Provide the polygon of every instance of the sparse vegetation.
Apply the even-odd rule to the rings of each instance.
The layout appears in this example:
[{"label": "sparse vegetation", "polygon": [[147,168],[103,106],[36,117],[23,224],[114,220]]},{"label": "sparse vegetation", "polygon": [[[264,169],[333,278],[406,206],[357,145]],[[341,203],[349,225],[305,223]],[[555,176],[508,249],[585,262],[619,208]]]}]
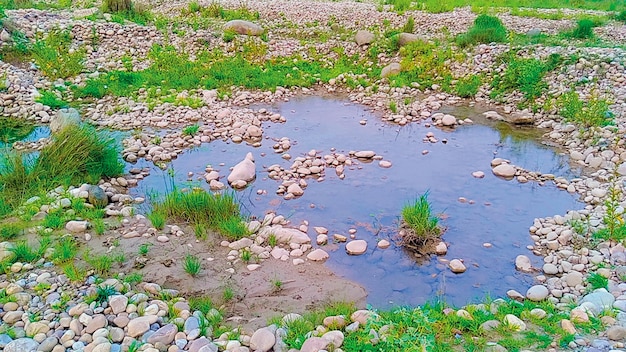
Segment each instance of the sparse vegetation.
[{"label": "sparse vegetation", "polygon": [[457,95],[464,98],[468,98],[472,97],[476,95],[482,83],[480,76],[473,75],[460,79],[456,84],[454,90]]},{"label": "sparse vegetation", "polygon": [[603,288],[607,289],[608,287],[608,279],[605,277],[597,273],[592,273],[587,277],[587,281],[589,285],[589,290],[592,291],[596,289]]},{"label": "sparse vegetation", "polygon": [[528,102],[532,102],[542,94],[547,88],[547,84],[544,79],[545,75],[556,68],[561,62],[561,57],[556,54],[552,54],[545,60],[541,60],[534,58],[522,58],[518,56],[513,52],[508,52],[499,59],[506,63],[507,67],[501,75],[496,75],[491,85],[492,88],[491,97],[496,98],[505,93],[516,91],[521,91]]},{"label": "sparse vegetation", "polygon": [[86,52],[84,48],[74,49],[70,47],[72,43],[69,31],[62,31],[57,29],[48,33],[45,39],[36,41],[32,47],[32,55],[37,65],[44,75],[52,79],[66,78],[78,75],[84,68],[83,63],[86,56]]},{"label": "sparse vegetation", "polygon": [[575,91],[569,91],[561,96],[557,101],[557,105],[559,108],[559,114],[567,121],[578,124],[581,128],[602,127],[614,124],[613,115],[606,100],[601,99],[596,96],[592,96],[586,101],[580,99],[579,94]]},{"label": "sparse vegetation", "polygon": [[183,128],[182,133],[185,136],[192,136],[198,133],[199,129],[199,125],[197,124],[193,124],[195,125],[190,125]]}]

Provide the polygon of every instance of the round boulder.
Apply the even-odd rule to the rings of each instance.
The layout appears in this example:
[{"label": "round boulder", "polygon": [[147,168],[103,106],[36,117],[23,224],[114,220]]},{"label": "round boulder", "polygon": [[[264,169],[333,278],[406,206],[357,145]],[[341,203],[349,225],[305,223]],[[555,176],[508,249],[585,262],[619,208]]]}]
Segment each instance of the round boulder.
[{"label": "round boulder", "polygon": [[355,241],[350,241],[346,246],[346,250],[348,254],[353,255],[360,255],[366,252],[367,248],[367,242],[364,240],[353,240]]}]

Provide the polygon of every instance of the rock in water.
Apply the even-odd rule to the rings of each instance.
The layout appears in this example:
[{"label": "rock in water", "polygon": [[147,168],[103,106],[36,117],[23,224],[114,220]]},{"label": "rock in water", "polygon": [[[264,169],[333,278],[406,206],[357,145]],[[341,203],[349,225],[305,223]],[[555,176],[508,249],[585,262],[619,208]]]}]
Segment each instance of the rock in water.
[{"label": "rock in water", "polygon": [[367,249],[367,242],[364,240],[356,240],[349,242],[346,246],[346,250],[348,254],[353,255],[359,255],[365,253]]},{"label": "rock in water", "polygon": [[466,268],[464,264],[458,259],[454,259],[450,261],[449,266],[449,267],[453,273],[462,273],[466,271]]},{"label": "rock in water", "polygon": [[253,156],[251,153],[247,153],[246,157],[234,167],[227,179],[231,185],[236,184],[239,186],[243,183],[239,182],[236,183],[236,181],[242,181],[246,184],[254,180],[256,176],[256,169]]},{"label": "rock in water", "polygon": [[514,166],[509,164],[504,163],[499,165],[492,169],[492,172],[497,176],[503,177],[506,178],[511,178],[515,176],[516,170]]},{"label": "rock in water", "polygon": [[355,38],[355,42],[360,46],[369,44],[373,42],[375,38],[374,34],[366,30],[360,30],[356,33]]},{"label": "rock in water", "polygon": [[91,185],[87,190],[88,194],[88,200],[90,204],[97,208],[103,208],[107,206],[109,202],[108,196],[106,194],[100,187],[95,185]]},{"label": "rock in water", "polygon": [[224,30],[226,31],[230,30],[238,34],[255,36],[259,36],[264,33],[264,29],[260,26],[254,23],[248,21],[242,20],[231,20],[224,25]]},{"label": "rock in water", "polygon": [[50,125],[50,129],[52,133],[56,133],[69,126],[74,125],[80,125],[81,121],[80,114],[76,109],[72,108],[68,108],[66,109],[60,109],[56,114],[51,120]]}]

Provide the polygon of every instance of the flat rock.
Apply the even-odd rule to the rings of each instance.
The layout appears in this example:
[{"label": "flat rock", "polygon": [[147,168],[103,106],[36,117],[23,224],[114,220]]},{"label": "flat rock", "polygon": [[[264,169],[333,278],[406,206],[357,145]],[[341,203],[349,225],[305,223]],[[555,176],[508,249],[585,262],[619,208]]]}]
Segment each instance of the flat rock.
[{"label": "flat rock", "polygon": [[348,242],[346,245],[346,250],[348,254],[353,255],[360,255],[366,252],[367,248],[367,242],[364,240],[355,240]]},{"label": "flat rock", "polygon": [[325,260],[329,258],[329,254],[325,251],[319,248],[312,251],[307,255],[307,259],[314,261],[321,261]]},{"label": "flat rock", "polygon": [[4,352],[34,352],[38,350],[39,344],[34,340],[30,338],[19,338],[8,343],[4,348]]},{"label": "flat rock", "polygon": [[381,78],[384,78],[396,75],[400,73],[401,71],[401,65],[398,63],[391,63],[383,68],[381,71]]},{"label": "flat rock", "polygon": [[359,30],[355,35],[354,39],[357,44],[357,45],[361,46],[369,44],[373,42],[375,38],[375,35],[369,31],[365,30]]},{"label": "flat rock", "polygon": [[177,326],[173,324],[168,324],[163,326],[156,331],[148,337],[148,343],[152,344],[161,343],[165,345],[169,345],[173,341],[178,330]]}]

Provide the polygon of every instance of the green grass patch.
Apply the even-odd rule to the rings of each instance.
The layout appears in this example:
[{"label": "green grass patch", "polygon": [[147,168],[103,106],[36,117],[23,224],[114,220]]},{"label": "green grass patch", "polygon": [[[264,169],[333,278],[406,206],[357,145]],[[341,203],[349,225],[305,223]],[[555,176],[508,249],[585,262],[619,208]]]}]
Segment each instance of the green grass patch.
[{"label": "green grass patch", "polygon": [[42,40],[37,40],[33,45],[31,51],[36,64],[45,76],[51,79],[66,78],[75,76],[81,73],[84,68],[84,63],[86,56],[86,49],[80,48],[71,50],[71,39],[69,30],[64,30],[54,29]]},{"label": "green grass patch", "polygon": [[557,98],[557,105],[559,108],[559,113],[566,121],[575,123],[584,128],[609,126],[614,124],[614,117],[609,108],[608,102],[595,96],[590,97],[587,101],[583,101],[575,91],[570,91]]},{"label": "green grass patch", "polygon": [[472,75],[464,78],[459,79],[454,88],[455,94],[461,97],[466,98],[474,97],[477,93],[482,83],[481,77],[476,75]]},{"label": "green grass patch", "polygon": [[227,21],[238,19],[253,21],[260,19],[260,15],[258,11],[253,12],[249,9],[243,5],[233,9],[229,9],[225,8],[217,1],[213,1],[209,6],[205,7],[201,7],[196,4],[191,3],[189,6],[189,10],[192,12],[199,12],[203,16],[215,18],[220,18]]},{"label": "green grass patch", "polygon": [[135,72],[112,71],[97,78],[88,80],[84,86],[74,88],[74,97],[89,97],[100,98],[105,95],[122,96],[131,96],[142,88],[159,87],[163,92],[189,90],[201,88],[212,89],[228,88],[236,86],[252,89],[273,90],[278,86],[288,87],[299,86],[308,87],[319,81],[326,82],[342,73],[351,72],[358,74],[379,75],[379,70],[368,71],[358,56],[349,57],[344,55],[336,60],[329,60],[323,63],[303,58],[299,56],[279,57],[267,60],[255,58],[258,49],[252,49],[229,56],[218,50],[200,52],[193,61],[187,53],[182,53],[172,46],[164,46],[154,45],[147,56],[152,63],[147,69]]},{"label": "green grass patch", "polygon": [[452,75],[448,67],[448,61],[455,59],[453,52],[450,47],[443,47],[438,43],[432,43],[419,40],[411,43],[401,48],[400,53],[402,56],[401,64],[402,70],[399,74],[390,78],[392,85],[397,86],[411,86],[416,83],[425,88],[429,88],[435,84],[439,84],[444,91],[449,89],[452,79]]},{"label": "green grass patch", "polygon": [[151,212],[147,214],[147,218],[149,219],[151,223],[156,229],[161,230],[164,228],[166,221],[166,216],[163,214],[159,212],[155,211],[151,211]]},{"label": "green grass patch", "polygon": [[52,91],[42,91],[40,96],[35,101],[54,109],[65,108],[69,106],[68,102],[63,100]]},{"label": "green grass patch", "polygon": [[78,245],[74,239],[69,236],[65,236],[55,243],[53,247],[52,261],[57,265],[72,262],[78,251]]},{"label": "green grass patch", "polygon": [[507,42],[507,30],[502,23],[502,21],[497,17],[484,14],[480,14],[475,20],[473,25],[466,33],[459,35],[456,39],[457,44],[462,47],[483,43],[500,42]]},{"label": "green grass patch", "polygon": [[24,233],[25,228],[23,224],[9,222],[11,223],[4,223],[0,224],[0,240],[4,241],[13,239]]},{"label": "green grass patch", "polygon": [[565,35],[572,38],[581,39],[588,39],[594,37],[594,33],[593,28],[600,25],[592,19],[584,18],[585,19],[578,20],[575,28],[571,32],[567,32]]},{"label": "green grass patch", "polygon": [[417,9],[427,11],[433,13],[448,12],[457,8],[470,6],[474,9],[479,8],[508,8],[561,9],[565,8],[610,11],[619,11],[626,8],[626,4],[620,1],[610,0],[448,0],[444,1],[436,0],[419,0],[412,2],[409,0],[386,0],[385,3],[393,5],[396,11],[412,9]]},{"label": "green grass patch", "polygon": [[507,52],[500,59],[508,65],[503,73],[495,76],[491,86],[492,88],[491,97],[496,98],[505,93],[516,91],[523,93],[526,100],[532,102],[542,94],[547,88],[547,84],[544,79],[545,75],[558,67],[562,60],[558,54],[552,54],[545,60],[541,60],[534,58],[520,58],[513,52]]},{"label": "green grass patch", "polygon": [[587,282],[589,286],[589,291],[592,291],[597,289],[602,288],[608,289],[608,279],[605,277],[597,273],[591,273],[587,278]]},{"label": "green grass patch", "polygon": [[170,193],[166,194],[163,200],[154,204],[154,212],[164,214],[167,219],[178,221],[188,222],[194,226],[198,225],[219,232],[231,240],[235,240],[246,236],[248,232],[238,206],[232,193],[217,194],[209,193],[201,189],[194,189],[190,191],[184,192],[175,187]]},{"label": "green grass patch", "polygon": [[4,203],[4,212],[0,216],[20,205],[25,199],[38,194],[43,194],[47,191],[60,185],[67,186],[85,183],[95,184],[103,177],[119,176],[123,171],[123,164],[120,159],[118,145],[111,136],[103,132],[97,132],[94,128],[87,126],[72,126],[63,130],[53,137],[52,142],[42,149],[38,157],[30,157],[26,155],[5,153],[0,154],[0,203]]}]

